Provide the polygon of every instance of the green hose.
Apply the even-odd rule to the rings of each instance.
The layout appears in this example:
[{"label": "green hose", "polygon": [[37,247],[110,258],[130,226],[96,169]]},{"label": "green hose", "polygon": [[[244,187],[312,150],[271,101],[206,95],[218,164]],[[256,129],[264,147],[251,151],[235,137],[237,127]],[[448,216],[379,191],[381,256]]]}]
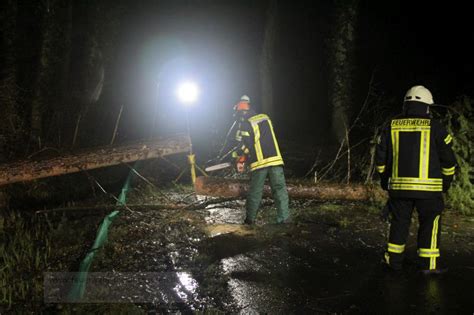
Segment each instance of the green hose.
[{"label": "green hose", "polygon": [[[96,238],[93,245],[80,264],[79,270],[75,277],[73,284],[68,296],[69,302],[76,302],[81,300],[85,291],[88,273],[89,270],[97,251],[102,247],[107,240],[109,228],[112,223],[118,215],[120,211],[114,210],[104,218],[98,230]],[[126,198],[130,185],[131,180],[133,176],[133,171],[130,171],[124,184],[117,202],[116,205],[126,205]],[[138,160],[135,164],[134,169],[136,169],[139,163]]]}]

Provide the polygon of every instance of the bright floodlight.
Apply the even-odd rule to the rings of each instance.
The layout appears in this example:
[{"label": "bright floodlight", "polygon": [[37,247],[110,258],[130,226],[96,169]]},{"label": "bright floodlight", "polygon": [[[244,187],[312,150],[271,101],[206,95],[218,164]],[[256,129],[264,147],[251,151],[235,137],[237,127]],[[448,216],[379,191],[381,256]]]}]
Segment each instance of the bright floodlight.
[{"label": "bright floodlight", "polygon": [[199,92],[198,88],[196,84],[192,82],[184,82],[178,87],[177,94],[181,102],[185,103],[186,104],[190,104],[196,101],[198,96]]}]

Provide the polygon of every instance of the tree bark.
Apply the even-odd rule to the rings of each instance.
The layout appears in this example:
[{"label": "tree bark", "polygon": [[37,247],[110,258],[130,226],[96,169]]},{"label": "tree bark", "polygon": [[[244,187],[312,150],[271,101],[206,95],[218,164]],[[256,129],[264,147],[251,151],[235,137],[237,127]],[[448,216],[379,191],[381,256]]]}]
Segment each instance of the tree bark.
[{"label": "tree bark", "polygon": [[[323,183],[313,184],[298,184],[287,182],[288,193],[291,198],[298,199],[335,200],[357,201],[382,200],[386,197],[386,193],[379,188],[361,184],[353,184],[349,185],[345,184]],[[249,187],[248,181],[244,180],[227,179],[212,177],[198,177],[195,184],[196,194],[217,197],[245,197],[248,191]],[[264,196],[268,197],[272,196],[270,186],[265,185],[264,190]]]},{"label": "tree bark", "polygon": [[72,173],[142,160],[150,159],[175,154],[189,152],[191,143],[189,137],[180,135],[164,139],[133,144],[117,147],[101,147],[90,150],[53,158],[35,161],[28,160],[0,165],[0,186],[17,182],[28,181],[48,177]]}]

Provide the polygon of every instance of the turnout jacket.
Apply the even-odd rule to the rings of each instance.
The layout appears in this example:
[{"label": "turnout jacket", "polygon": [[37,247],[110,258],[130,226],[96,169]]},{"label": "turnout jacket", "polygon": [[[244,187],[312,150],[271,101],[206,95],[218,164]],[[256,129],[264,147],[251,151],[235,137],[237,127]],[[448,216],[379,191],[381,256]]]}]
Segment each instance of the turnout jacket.
[{"label": "turnout jacket", "polygon": [[271,120],[266,114],[257,114],[251,110],[244,115],[240,117],[239,122],[240,125],[236,133],[235,138],[237,142],[237,148],[233,155],[234,157],[239,156],[246,155],[249,160],[250,170],[252,171],[266,167],[282,165],[284,164],[280,151]]},{"label": "turnout jacket", "polygon": [[390,197],[403,198],[430,199],[435,198],[448,189],[455,173],[456,160],[452,148],[452,138],[441,123],[431,118],[426,113],[426,104],[415,102],[406,102],[406,111],[403,117],[392,119],[389,126],[383,130],[378,142],[376,150],[376,168],[381,177],[381,183],[383,188],[389,191]]}]

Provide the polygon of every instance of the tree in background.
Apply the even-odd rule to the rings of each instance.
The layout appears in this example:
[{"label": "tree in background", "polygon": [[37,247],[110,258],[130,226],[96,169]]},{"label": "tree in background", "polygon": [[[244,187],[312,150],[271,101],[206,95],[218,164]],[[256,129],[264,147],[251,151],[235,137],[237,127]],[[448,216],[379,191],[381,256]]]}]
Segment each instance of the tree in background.
[{"label": "tree in background", "polygon": [[48,131],[43,129],[52,122],[48,118],[52,118],[58,105],[63,103],[64,91],[66,88],[63,83],[67,81],[69,74],[67,70],[70,58],[70,32],[72,4],[70,0],[50,0],[43,4],[40,8],[42,12],[41,34],[42,36],[38,58],[36,78],[33,89],[34,90],[33,97],[31,104],[30,139],[41,149],[43,139]]},{"label": "tree in background", "polygon": [[273,72],[273,56],[276,36],[277,4],[277,0],[270,0],[268,6],[266,14],[266,19],[264,32],[263,45],[260,60],[260,72],[261,88],[262,112],[274,117],[273,86],[272,78]]},{"label": "tree in background", "polygon": [[9,160],[17,153],[18,149],[15,143],[21,142],[24,132],[24,122],[19,105],[19,98],[17,58],[17,50],[16,46],[17,36],[17,21],[18,7],[15,0],[8,0],[3,3],[0,11],[2,47],[3,52],[0,59],[1,65],[0,88],[0,161]]},{"label": "tree in background", "polygon": [[335,0],[334,4],[335,6],[334,22],[328,46],[329,60],[329,102],[332,109],[332,129],[334,137],[340,142],[344,140],[346,136],[346,131],[349,127],[350,121],[352,100],[353,74],[355,62],[355,33],[357,21],[359,0]]}]

